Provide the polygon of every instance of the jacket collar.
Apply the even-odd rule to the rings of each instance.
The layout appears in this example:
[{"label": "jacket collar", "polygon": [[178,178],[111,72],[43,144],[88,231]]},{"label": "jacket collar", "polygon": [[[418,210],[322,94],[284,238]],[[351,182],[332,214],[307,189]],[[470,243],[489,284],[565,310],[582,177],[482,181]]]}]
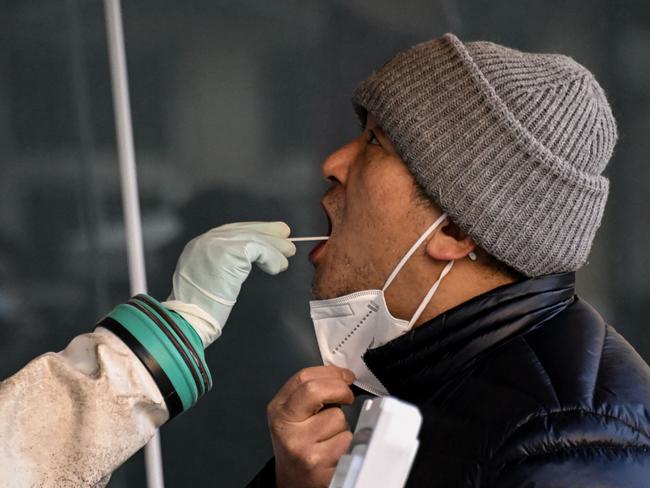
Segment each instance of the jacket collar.
[{"label": "jacket collar", "polygon": [[532,330],[562,311],[574,300],[575,288],[575,273],[561,273],[522,281],[499,287],[460,305],[436,317],[417,328],[382,346],[367,351],[363,357],[367,365],[392,395],[415,400],[422,395],[431,396],[433,388],[438,388],[491,351],[514,337]]}]

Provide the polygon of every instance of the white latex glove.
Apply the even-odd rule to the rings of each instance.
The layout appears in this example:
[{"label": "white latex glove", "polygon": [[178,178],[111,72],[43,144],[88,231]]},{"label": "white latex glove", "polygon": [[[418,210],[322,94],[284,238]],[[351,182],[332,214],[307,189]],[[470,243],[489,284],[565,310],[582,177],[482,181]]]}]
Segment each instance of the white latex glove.
[{"label": "white latex glove", "polygon": [[189,242],[180,256],[173,278],[173,289],[168,301],[163,303],[164,306],[181,314],[198,333],[205,348],[219,337],[240,291],[241,286],[250,273],[253,263],[267,273],[274,275],[286,270],[288,266],[287,258],[293,256],[296,251],[295,245],[287,239],[290,234],[290,228],[284,222],[243,222],[224,225],[213,229]]}]

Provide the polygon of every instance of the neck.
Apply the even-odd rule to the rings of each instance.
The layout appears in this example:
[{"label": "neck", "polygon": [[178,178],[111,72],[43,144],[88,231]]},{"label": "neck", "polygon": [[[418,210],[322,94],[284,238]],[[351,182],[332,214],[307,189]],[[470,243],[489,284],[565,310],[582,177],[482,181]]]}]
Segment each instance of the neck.
[{"label": "neck", "polygon": [[[433,298],[413,327],[418,327],[423,324],[451,309],[476,297],[504,285],[514,282],[512,278],[497,272],[486,266],[466,260],[461,260],[454,263],[452,270],[442,281]],[[424,273],[420,272],[417,276],[403,277],[411,286],[401,286],[400,280],[396,278],[395,285],[388,289],[386,297],[389,308],[393,314],[397,317],[409,320],[428,291],[447,264],[443,262],[432,267]]]},{"label": "neck", "polygon": [[438,291],[413,327],[418,327],[439,315],[476,297],[499,287],[514,282],[512,278],[494,271],[486,266],[459,261],[455,263],[452,272],[443,280]]}]

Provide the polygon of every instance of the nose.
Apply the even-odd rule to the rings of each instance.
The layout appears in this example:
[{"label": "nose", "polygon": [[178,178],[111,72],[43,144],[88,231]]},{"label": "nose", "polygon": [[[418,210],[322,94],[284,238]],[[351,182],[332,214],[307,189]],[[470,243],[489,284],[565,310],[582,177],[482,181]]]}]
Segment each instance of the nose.
[{"label": "nose", "polygon": [[360,149],[360,139],[355,139],[337,150],[328,156],[323,163],[321,168],[322,174],[325,179],[345,185],[349,174],[350,169],[357,157]]}]

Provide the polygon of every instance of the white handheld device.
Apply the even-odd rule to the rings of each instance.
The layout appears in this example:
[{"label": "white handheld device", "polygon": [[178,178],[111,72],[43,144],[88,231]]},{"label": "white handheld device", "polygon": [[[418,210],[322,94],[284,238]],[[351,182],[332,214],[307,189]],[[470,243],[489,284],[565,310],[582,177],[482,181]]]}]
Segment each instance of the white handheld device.
[{"label": "white handheld device", "polygon": [[404,488],[412,464],[419,446],[418,435],[422,421],[422,417],[417,407],[391,397],[384,397],[365,400],[348,452],[340,458],[329,488]]}]

